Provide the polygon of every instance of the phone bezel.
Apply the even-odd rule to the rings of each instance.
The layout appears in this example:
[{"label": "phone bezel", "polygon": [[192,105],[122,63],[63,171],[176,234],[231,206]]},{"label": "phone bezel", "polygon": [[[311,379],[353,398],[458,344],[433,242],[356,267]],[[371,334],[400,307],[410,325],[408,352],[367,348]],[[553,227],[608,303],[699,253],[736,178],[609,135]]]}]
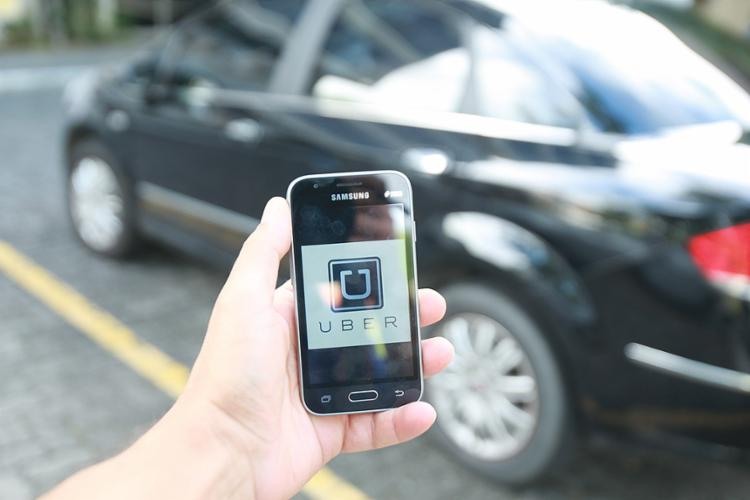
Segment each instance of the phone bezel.
[{"label": "phone bezel", "polygon": [[[408,178],[402,172],[387,170],[375,171],[348,172],[301,176],[291,182],[287,190],[287,201],[292,209],[294,201],[292,197],[296,187],[302,183],[318,181],[328,184],[332,182],[338,184],[338,179],[351,182],[353,178],[373,178],[381,177],[385,180],[396,175],[406,194],[398,202],[405,204],[405,230],[407,250],[411,257],[411,266],[407,266],[407,272],[411,274],[407,280],[414,289],[409,291],[410,303],[410,319],[412,352],[416,360],[414,376],[392,381],[371,382],[364,384],[358,383],[325,387],[310,387],[306,385],[305,370],[306,366],[303,360],[303,343],[300,319],[300,295],[304,292],[297,287],[297,255],[301,248],[296,247],[293,229],[290,257],[290,271],[295,297],[295,308],[297,337],[299,382],[301,400],[307,411],[316,415],[332,415],[365,413],[388,410],[421,399],[423,391],[423,380],[421,350],[421,332],[419,322],[419,311],[416,251],[415,247],[416,237],[413,210],[413,198],[411,184]],[[369,404],[342,401],[340,395],[373,388],[383,395]],[[322,411],[318,404],[310,404],[318,399],[322,392],[334,392],[339,394],[335,411]],[[402,391],[402,396],[395,396],[395,391]]]}]

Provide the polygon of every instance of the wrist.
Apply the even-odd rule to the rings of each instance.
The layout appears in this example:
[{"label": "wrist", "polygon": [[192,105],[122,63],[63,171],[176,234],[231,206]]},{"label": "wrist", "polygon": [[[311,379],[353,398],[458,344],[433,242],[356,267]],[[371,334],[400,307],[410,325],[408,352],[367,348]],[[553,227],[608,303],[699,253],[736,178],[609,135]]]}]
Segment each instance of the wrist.
[{"label": "wrist", "polygon": [[236,438],[236,432],[217,408],[201,400],[195,401],[182,396],[162,419],[129,449],[115,459],[127,470],[142,471],[138,483],[143,489],[139,498],[228,498],[239,498],[246,499],[255,497],[255,483],[252,464],[252,451],[243,448]]}]

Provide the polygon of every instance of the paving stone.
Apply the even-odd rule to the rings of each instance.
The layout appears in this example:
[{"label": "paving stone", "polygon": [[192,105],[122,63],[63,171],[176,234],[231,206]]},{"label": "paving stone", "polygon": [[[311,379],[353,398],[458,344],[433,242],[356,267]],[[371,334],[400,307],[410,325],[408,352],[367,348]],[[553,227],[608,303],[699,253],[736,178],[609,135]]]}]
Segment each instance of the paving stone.
[{"label": "paving stone", "polygon": [[34,498],[33,490],[31,484],[18,475],[13,475],[8,472],[0,472],[0,494],[3,498],[19,500],[25,500]]}]

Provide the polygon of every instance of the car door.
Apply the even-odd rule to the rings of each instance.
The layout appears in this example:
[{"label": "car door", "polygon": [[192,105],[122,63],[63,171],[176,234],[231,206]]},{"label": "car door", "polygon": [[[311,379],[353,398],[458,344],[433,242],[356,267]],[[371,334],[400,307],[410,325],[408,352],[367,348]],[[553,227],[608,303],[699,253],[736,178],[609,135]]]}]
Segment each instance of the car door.
[{"label": "car door", "polygon": [[217,233],[231,247],[252,228],[252,223],[259,215],[268,196],[262,179],[275,169],[273,132],[264,128],[252,108],[221,104],[215,97],[223,93],[263,95],[297,17],[303,9],[306,0],[260,0],[255,2],[224,2],[182,24],[172,36],[165,50],[154,81],[145,94],[143,105],[134,118],[136,176],[140,181],[138,188],[145,210],[195,231]]}]

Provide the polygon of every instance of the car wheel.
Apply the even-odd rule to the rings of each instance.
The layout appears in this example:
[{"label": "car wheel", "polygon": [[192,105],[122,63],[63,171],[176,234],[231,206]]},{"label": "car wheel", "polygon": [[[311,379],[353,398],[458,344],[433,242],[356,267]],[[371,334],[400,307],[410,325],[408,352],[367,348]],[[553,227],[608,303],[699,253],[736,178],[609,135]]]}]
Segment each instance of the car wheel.
[{"label": "car wheel", "polygon": [[110,257],[124,257],[130,255],[136,247],[138,240],[134,220],[135,210],[132,193],[132,185],[119,167],[114,157],[105,146],[96,140],[86,139],[75,144],[71,151],[71,165],[68,171],[67,188],[68,211],[76,235],[83,244],[96,253]]},{"label": "car wheel", "polygon": [[455,285],[441,290],[447,301],[448,309],[445,319],[435,327],[427,331],[427,335],[443,335],[455,345],[456,358],[444,372],[426,382],[426,398],[437,408],[438,420],[430,436],[475,471],[504,483],[517,484],[533,481],[548,472],[572,447],[572,432],[570,404],[558,361],[537,323],[516,303],[503,293],[481,285]]}]

